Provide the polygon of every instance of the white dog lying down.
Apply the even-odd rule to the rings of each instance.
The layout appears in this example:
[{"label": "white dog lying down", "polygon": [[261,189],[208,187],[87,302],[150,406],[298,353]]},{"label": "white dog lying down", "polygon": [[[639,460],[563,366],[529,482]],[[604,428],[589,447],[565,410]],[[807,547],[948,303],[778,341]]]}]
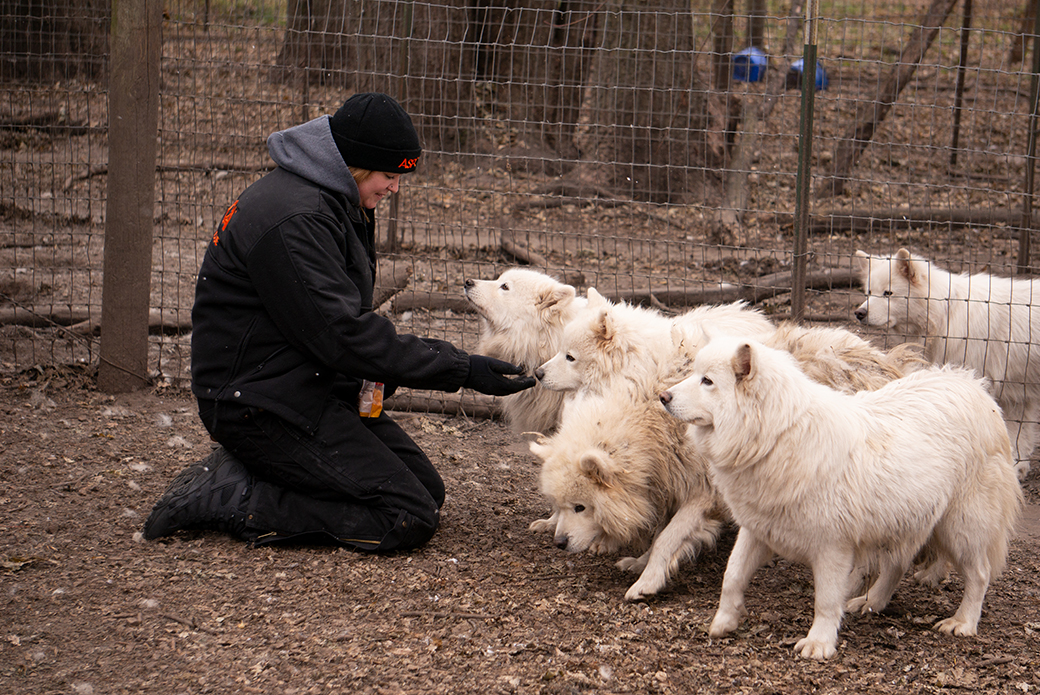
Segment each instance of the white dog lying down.
[{"label": "white dog lying down", "polygon": [[937,364],[950,363],[970,367],[991,380],[997,401],[1002,407],[1013,449],[1013,458],[1019,479],[1024,480],[1030,468],[1030,459],[1040,431],[1040,317],[1040,280],[1006,278],[985,274],[952,274],[901,248],[893,257],[872,257],[858,250],[857,260],[867,299],[854,311],[858,320],[871,326],[883,326],[925,339],[925,357]]},{"label": "white dog lying down", "polygon": [[[881,611],[916,554],[926,543],[959,571],[966,587],[956,614],[935,624],[938,630],[959,635],[975,635],[987,586],[1004,567],[1009,541],[1022,504],[1022,493],[1010,464],[1011,448],[999,409],[982,382],[969,371],[953,367],[922,369],[875,390],[846,395],[807,378],[790,354],[750,341],[719,337],[698,353],[692,376],[660,395],[670,413],[691,424],[690,438],[709,461],[713,479],[740,528],[724,577],[719,608],[708,631],[713,638],[734,631],[745,612],[744,594],[752,575],[776,553],[812,567],[815,587],[815,617],[808,635],[794,646],[800,656],[820,659],[834,656],[843,611]],[[878,576],[865,595],[848,600],[858,565],[877,567]]]},{"label": "white dog lying down", "polygon": [[[538,271],[521,268],[505,270],[496,280],[482,280],[466,279],[463,292],[481,317],[481,333],[476,352],[524,366],[526,375],[531,375],[538,366],[558,352],[564,327],[586,303],[586,298],[577,296],[575,288]],[[517,432],[551,433],[557,427],[564,395],[536,386],[502,399],[506,419]]]},{"label": "white dog lying down", "polygon": [[707,463],[686,441],[686,426],[665,412],[656,396],[633,400],[606,394],[579,397],[565,409],[559,430],[553,436],[531,443],[531,450],[542,459],[541,490],[555,510],[551,518],[532,522],[531,531],[553,531],[555,545],[570,552],[612,553],[626,547],[649,548],[640,558],[627,557],[616,563],[620,569],[642,573],[625,595],[626,600],[638,600],[661,590],[682,561],[694,556],[701,548],[713,545],[728,515],[708,477]]}]

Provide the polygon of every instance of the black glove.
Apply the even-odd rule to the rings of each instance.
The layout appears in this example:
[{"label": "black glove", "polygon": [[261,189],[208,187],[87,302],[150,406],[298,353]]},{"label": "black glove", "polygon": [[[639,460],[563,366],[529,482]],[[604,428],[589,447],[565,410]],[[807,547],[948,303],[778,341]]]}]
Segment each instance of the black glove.
[{"label": "black glove", "polygon": [[503,375],[514,375],[523,373],[523,368],[501,360],[481,355],[469,355],[470,363],[470,370],[463,387],[494,396],[507,396],[531,387],[535,385],[536,381],[534,377],[528,376],[517,378],[509,378]]}]

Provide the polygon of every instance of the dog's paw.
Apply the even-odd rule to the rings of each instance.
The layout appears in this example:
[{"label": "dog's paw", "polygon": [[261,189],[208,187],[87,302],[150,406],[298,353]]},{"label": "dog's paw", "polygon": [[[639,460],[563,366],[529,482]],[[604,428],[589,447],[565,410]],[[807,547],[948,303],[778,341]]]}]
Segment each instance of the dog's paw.
[{"label": "dog's paw", "polygon": [[939,586],[948,577],[950,569],[946,559],[940,559],[933,562],[925,568],[914,573],[913,578],[918,584],[935,588]]},{"label": "dog's paw", "polygon": [[601,536],[591,542],[588,549],[591,553],[599,555],[616,553],[620,550],[621,544],[614,540],[605,536]]},{"label": "dog's paw", "polygon": [[836,654],[836,646],[833,642],[828,642],[812,639],[807,636],[796,643],[795,650],[801,657],[822,660],[828,659],[832,657]]},{"label": "dog's paw", "polygon": [[743,616],[744,611],[732,613],[725,613],[720,609],[713,618],[708,630],[709,637],[716,638],[724,636],[734,631],[738,626]]},{"label": "dog's paw", "polygon": [[656,576],[648,577],[644,575],[639,578],[629,589],[624,596],[627,601],[638,601],[658,593],[665,586],[666,582],[665,578]]},{"label": "dog's paw", "polygon": [[555,521],[551,517],[547,519],[541,519],[531,522],[528,528],[530,532],[541,533],[545,532],[554,533],[556,526]]},{"label": "dog's paw", "polygon": [[960,620],[955,617],[952,617],[938,622],[932,627],[937,631],[958,636],[975,636],[977,633],[977,625],[972,623]]},{"label": "dog's paw", "polygon": [[865,614],[873,611],[868,604],[867,597],[866,595],[862,595],[849,600],[846,605],[846,612],[851,614],[855,613]]},{"label": "dog's paw", "polygon": [[625,557],[616,562],[616,567],[623,571],[635,573],[641,573],[645,568],[647,564],[647,555],[637,557]]}]

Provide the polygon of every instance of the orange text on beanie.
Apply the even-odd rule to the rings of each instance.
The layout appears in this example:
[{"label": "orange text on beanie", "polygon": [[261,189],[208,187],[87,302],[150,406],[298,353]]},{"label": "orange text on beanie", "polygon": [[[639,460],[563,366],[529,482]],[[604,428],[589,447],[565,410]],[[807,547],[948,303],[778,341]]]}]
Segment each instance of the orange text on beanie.
[{"label": "orange text on beanie", "polygon": [[376,93],[360,93],[350,97],[330,119],[330,127],[337,146],[347,165],[380,172],[402,174],[415,170],[422,151],[418,136],[410,118],[398,102],[386,94]]}]

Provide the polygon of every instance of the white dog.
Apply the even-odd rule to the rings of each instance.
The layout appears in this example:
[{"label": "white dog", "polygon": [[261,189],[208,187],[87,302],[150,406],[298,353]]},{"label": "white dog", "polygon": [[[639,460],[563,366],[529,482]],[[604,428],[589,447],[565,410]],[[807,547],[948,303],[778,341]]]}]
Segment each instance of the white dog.
[{"label": "white dog", "polygon": [[[520,268],[505,270],[496,280],[481,280],[467,279],[464,283],[464,294],[477,310],[481,320],[481,335],[476,349],[478,353],[505,360],[525,367],[525,374],[532,375],[534,370],[558,351],[564,327],[586,303],[586,298],[577,296],[575,288],[538,271]],[[564,395],[537,386],[502,399],[506,420],[519,432],[551,433],[558,423]]]},{"label": "white dog", "polygon": [[616,564],[622,570],[641,573],[624,597],[635,601],[660,591],[681,562],[696,555],[701,548],[713,545],[728,515],[709,479],[707,462],[689,446],[685,436],[686,425],[667,414],[656,396],[632,401],[609,394],[581,397],[565,408],[560,428],[555,435],[531,443],[531,450],[542,459],[541,490],[553,507],[553,517],[530,524],[533,531],[553,531],[555,545],[570,552],[612,553],[627,547],[650,548],[639,557],[625,557]]},{"label": "white dog", "polygon": [[893,257],[873,257],[857,251],[857,259],[867,299],[854,311],[858,320],[871,326],[882,326],[924,338],[926,358],[937,364],[950,363],[972,368],[992,381],[996,399],[1002,408],[1012,444],[1016,471],[1020,480],[1024,480],[1030,468],[1030,459],[1040,431],[1040,355],[1032,355],[1033,347],[1040,351],[1040,281],[1004,278],[986,274],[954,275],[926,260],[901,249]]},{"label": "white dog", "polygon": [[[824,659],[834,655],[843,610],[867,612],[883,610],[918,550],[927,545],[956,568],[965,581],[962,602],[953,617],[937,622],[935,629],[959,635],[975,635],[987,586],[1004,566],[1009,542],[1023,499],[1010,462],[1010,443],[998,407],[982,381],[967,370],[953,367],[921,369],[878,389],[847,395],[807,378],[790,354],[749,341],[720,337],[699,352],[692,376],[660,395],[670,413],[691,424],[690,438],[709,461],[713,478],[740,528],[724,577],[719,607],[708,632],[714,638],[735,630],[744,614],[744,594],[753,573],[775,554],[812,566],[815,588],[815,617],[808,635],[794,646],[802,657]],[[863,596],[847,600],[862,566],[875,567],[878,577]]]},{"label": "white dog", "polygon": [[534,374],[544,388],[555,391],[599,394],[624,387],[639,397],[656,393],[662,381],[668,384],[679,381],[683,362],[691,348],[706,341],[706,333],[766,338],[776,329],[765,316],[740,301],[725,305],[699,307],[675,317],[669,317],[657,311],[622,302],[612,303],[591,287],[587,294],[587,304],[564,328],[559,352],[535,370]]}]

